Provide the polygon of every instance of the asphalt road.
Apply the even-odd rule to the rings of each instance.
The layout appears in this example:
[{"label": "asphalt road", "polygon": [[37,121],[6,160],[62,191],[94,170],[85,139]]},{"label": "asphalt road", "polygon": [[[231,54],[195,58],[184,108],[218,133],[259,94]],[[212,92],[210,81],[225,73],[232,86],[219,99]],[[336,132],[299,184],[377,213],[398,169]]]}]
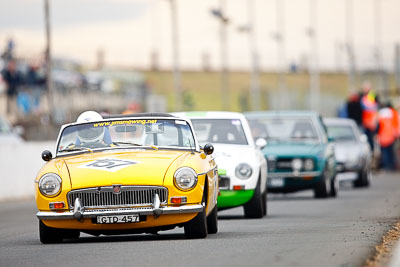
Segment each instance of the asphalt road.
[{"label": "asphalt road", "polygon": [[39,240],[38,231],[38,222],[35,216],[36,210],[34,200],[13,202],[0,202],[0,266],[177,266],[360,266],[371,253],[392,224],[400,217],[400,174],[382,174],[373,176],[373,186],[369,189],[352,189],[348,187],[341,188],[338,199],[317,200],[312,198],[312,191],[286,195],[270,195],[268,201],[268,218],[249,220],[243,218],[242,208],[227,210],[219,213],[219,233],[202,240],[185,240],[181,229],[163,232],[158,235],[137,235],[109,237],[105,236],[97,238],[84,235],[77,241],[53,245],[42,245]]}]

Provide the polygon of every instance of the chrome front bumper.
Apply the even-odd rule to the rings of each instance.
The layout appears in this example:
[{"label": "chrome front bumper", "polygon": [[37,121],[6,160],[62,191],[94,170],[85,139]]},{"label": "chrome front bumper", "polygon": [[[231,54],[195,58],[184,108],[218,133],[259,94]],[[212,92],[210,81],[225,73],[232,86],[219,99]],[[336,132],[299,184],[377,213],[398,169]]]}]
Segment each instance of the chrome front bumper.
[{"label": "chrome front bumper", "polygon": [[203,211],[203,205],[199,204],[191,205],[167,207],[153,208],[127,209],[105,210],[81,210],[79,218],[77,218],[77,214],[72,211],[59,212],[53,211],[39,211],[36,215],[38,219],[45,220],[56,220],[71,219],[90,218],[94,218],[98,216],[130,215],[134,214],[145,215],[152,215],[157,216],[163,214],[174,214],[193,213],[197,213]]},{"label": "chrome front bumper", "polygon": [[94,218],[98,216],[106,216],[127,215],[131,215],[135,214],[140,215],[152,215],[156,218],[162,214],[171,214],[194,213],[202,212],[204,208],[204,204],[187,205],[177,206],[161,206],[161,203],[158,194],[154,194],[153,200],[152,207],[130,208],[102,209],[85,209],[80,199],[76,197],[74,204],[74,211],[63,211],[59,212],[53,211],[39,211],[36,215],[39,219],[48,220],[73,219],[80,220],[84,218]]}]

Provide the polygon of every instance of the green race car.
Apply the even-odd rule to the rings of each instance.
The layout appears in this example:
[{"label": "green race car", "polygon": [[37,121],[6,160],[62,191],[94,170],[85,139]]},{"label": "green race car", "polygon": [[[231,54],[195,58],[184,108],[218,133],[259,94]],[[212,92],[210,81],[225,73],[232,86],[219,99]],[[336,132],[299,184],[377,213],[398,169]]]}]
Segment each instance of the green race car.
[{"label": "green race car", "polygon": [[309,111],[266,111],[262,112],[251,112],[245,114],[249,121],[254,139],[263,138],[267,140],[267,144],[262,150],[268,162],[268,192],[288,193],[302,190],[313,189],[315,198],[325,198],[331,196],[336,197],[338,190],[338,182],[336,178],[336,162],[334,154],[334,144],[328,139],[326,129],[323,123],[322,119],[318,113]]}]

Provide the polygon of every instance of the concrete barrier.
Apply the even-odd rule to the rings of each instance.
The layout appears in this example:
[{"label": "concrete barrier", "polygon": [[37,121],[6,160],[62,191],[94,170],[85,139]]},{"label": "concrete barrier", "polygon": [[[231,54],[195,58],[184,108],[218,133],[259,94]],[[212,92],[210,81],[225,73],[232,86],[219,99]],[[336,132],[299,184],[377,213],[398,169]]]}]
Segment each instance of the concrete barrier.
[{"label": "concrete barrier", "polygon": [[55,141],[50,142],[27,142],[19,144],[1,144],[0,149],[0,201],[27,198],[34,197],[34,179],[41,168],[45,163],[41,158],[42,151],[47,149],[54,153],[55,147]]}]

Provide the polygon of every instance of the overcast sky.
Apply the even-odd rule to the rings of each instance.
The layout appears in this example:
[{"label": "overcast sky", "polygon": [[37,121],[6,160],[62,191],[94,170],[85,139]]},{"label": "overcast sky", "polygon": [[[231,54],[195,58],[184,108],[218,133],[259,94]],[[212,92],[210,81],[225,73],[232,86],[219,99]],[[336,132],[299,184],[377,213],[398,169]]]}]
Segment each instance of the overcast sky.
[{"label": "overcast sky", "polygon": [[[160,65],[165,68],[171,67],[171,32],[169,0],[50,0],[51,10],[53,52],[55,56],[71,58],[94,65],[98,48],[104,50],[106,63],[147,68],[150,63],[150,54],[152,50],[158,50]],[[210,9],[218,6],[219,0],[177,0],[180,38],[180,51],[182,66],[190,68],[201,68],[201,54],[210,53],[210,65],[215,69],[219,67],[218,21],[210,14]],[[14,0],[0,2],[0,50],[4,49],[6,41],[10,36],[15,40],[18,55],[25,56],[38,55],[44,48],[44,31],[43,0]],[[318,54],[320,65],[326,69],[345,68],[348,61],[342,48],[345,41],[345,12],[346,0],[314,0],[317,4],[317,18]],[[310,41],[305,32],[310,23],[309,0],[285,0],[284,19],[285,17],[286,64],[299,63],[310,54]],[[352,0],[354,4],[353,23],[357,68],[370,68],[374,66],[373,48],[375,44],[374,3],[380,0]],[[276,29],[276,0],[253,0],[255,4],[255,25],[258,53],[262,69],[273,69],[277,67],[277,43],[272,37]],[[227,0],[227,16],[231,19],[228,26],[229,66],[236,69],[248,69],[250,64],[249,48],[247,34],[237,31],[238,27],[247,23],[246,0]],[[400,0],[381,0],[381,43],[384,65],[388,68],[394,68],[394,44],[400,42]]]}]

